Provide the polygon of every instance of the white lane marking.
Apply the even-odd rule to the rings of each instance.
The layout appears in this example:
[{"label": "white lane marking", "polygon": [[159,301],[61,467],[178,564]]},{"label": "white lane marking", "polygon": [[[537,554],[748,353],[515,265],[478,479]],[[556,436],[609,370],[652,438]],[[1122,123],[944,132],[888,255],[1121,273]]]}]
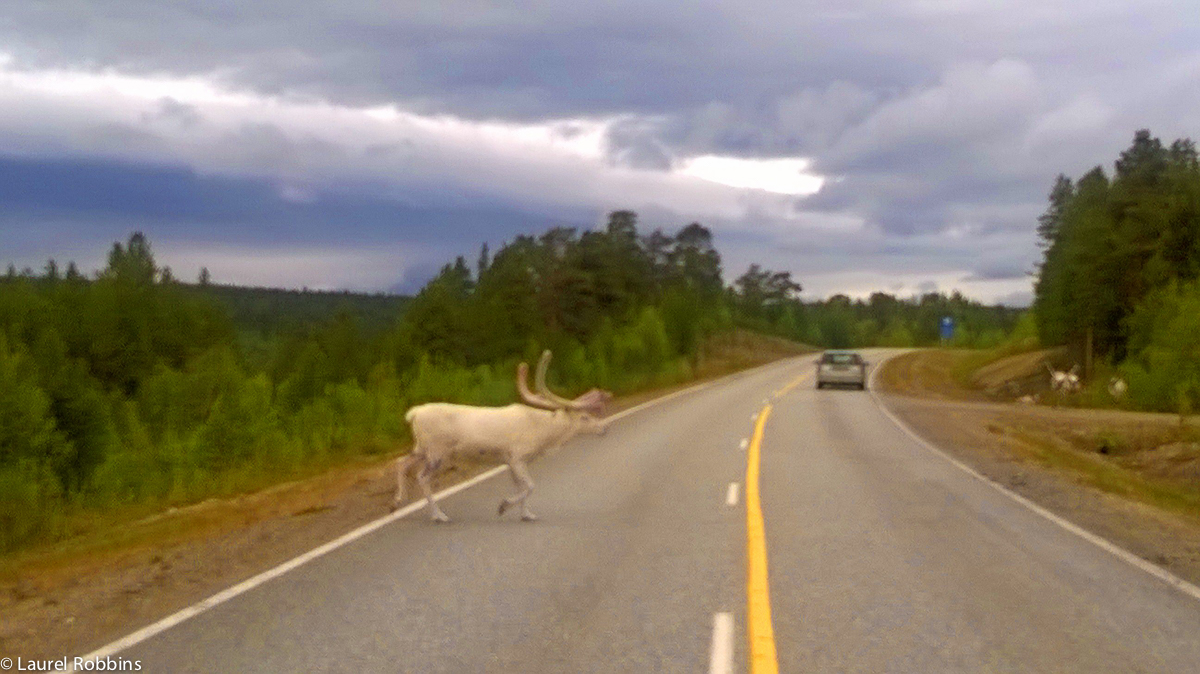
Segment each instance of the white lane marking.
[{"label": "white lane marking", "polygon": [[745,450],[747,449],[749,441],[745,438],[743,438],[740,442],[739,447],[740,449]]},{"label": "white lane marking", "polygon": [[[83,656],[83,661],[107,658],[208,610],[336,549],[356,540],[388,524],[404,517],[426,506],[425,500],[421,500],[408,505],[390,514],[366,524],[348,533],[242,582],[217,593],[201,601]],[[507,466],[498,466],[468,480],[435,493],[435,500],[440,500],[498,475],[507,470]],[[73,659],[65,672],[75,671]]]},{"label": "white lane marking", "polygon": [[887,360],[901,354],[897,353],[887,357],[872,370],[870,378],[871,395],[884,415],[906,434],[920,445],[976,479],[986,484],[1051,522],[1108,552],[1135,567],[1161,580],[1195,599],[1200,600],[1200,588],[1162,568],[1147,561],[1112,542],[1069,521],[1020,495],[963,463],[921,437],[887,408],[879,397],[875,387],[875,374]]},{"label": "white lane marking", "polygon": [[[294,569],[373,532],[386,525],[409,515],[425,506],[425,501],[417,501],[259,574],[228,588],[80,657],[84,661],[110,657],[211,609]],[[613,414],[605,419],[604,426],[639,411],[689,393],[700,391],[731,377],[753,373],[763,369],[789,364],[794,359],[784,359],[717,379],[703,382],[651,400]],[[498,466],[470,479],[437,492],[433,498],[438,501],[492,478],[508,470],[507,466]],[[57,671],[74,672],[74,659],[70,659],[66,670]]]},{"label": "white lane marking", "polygon": [[727,491],[726,502],[728,506],[736,506],[738,501],[738,497],[739,483],[735,482],[729,484]]},{"label": "white lane marking", "polygon": [[712,642],[710,651],[709,674],[731,674],[733,670],[733,617],[731,613],[725,612],[714,613]]}]

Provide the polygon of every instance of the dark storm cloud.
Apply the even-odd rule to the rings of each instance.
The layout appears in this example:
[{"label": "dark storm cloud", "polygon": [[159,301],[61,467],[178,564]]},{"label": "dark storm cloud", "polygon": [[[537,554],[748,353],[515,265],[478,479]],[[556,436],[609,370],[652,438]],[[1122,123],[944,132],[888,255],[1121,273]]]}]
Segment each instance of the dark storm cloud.
[{"label": "dark storm cloud", "polygon": [[[443,202],[423,205],[366,194],[322,192],[303,202],[288,198],[270,181],[197,175],[187,168],[92,160],[0,158],[0,202],[6,205],[0,217],[0,249],[9,251],[53,245],[54,256],[78,256],[93,269],[110,243],[138,228],[167,248],[219,242],[222,250],[250,249],[270,241],[285,241],[289,249],[334,250],[349,243],[355,250],[385,249],[392,245],[436,252],[437,258],[400,263],[375,286],[413,291],[452,254],[472,254],[484,240],[496,245],[519,234],[574,223],[520,211],[519,207],[477,197],[466,205]],[[24,256],[4,261],[39,268],[45,258]],[[312,279],[310,285],[342,285],[336,277]],[[237,281],[268,283],[270,278],[249,275]],[[202,255],[194,256],[199,264],[211,264]],[[169,254],[162,261],[172,264]]]},{"label": "dark storm cloud", "polygon": [[965,280],[980,281],[1003,280],[1010,280],[1023,278],[1029,275],[1031,271],[1029,266],[1013,260],[1002,260],[987,263],[974,270]]},{"label": "dark storm cloud", "polygon": [[[1139,127],[1148,126],[1168,140],[1200,129],[1200,30],[1189,2],[913,0],[772,3],[652,2],[413,3],[195,0],[60,0],[54,3],[5,3],[0,15],[0,52],[11,54],[10,72],[68,71],[201,79],[258,95],[341,106],[393,105],[405,112],[485,122],[549,123],[566,119],[607,120],[597,167],[535,157],[521,145],[503,152],[452,129],[453,142],[375,133],[365,126],[338,135],[341,116],[306,126],[295,109],[273,117],[260,109],[238,121],[236,107],[166,95],[128,115],[59,114],[49,93],[25,114],[18,98],[0,113],[0,151],[27,157],[82,157],[126,163],[108,178],[114,186],[78,167],[55,179],[74,183],[59,192],[9,192],[12,203],[86,221],[87,213],[172,222],[196,236],[202,222],[213,240],[292,238],[297,241],[341,226],[346,241],[369,242],[440,236],[449,248],[467,248],[489,231],[508,232],[564,222],[586,227],[606,208],[636,207],[654,224],[703,219],[730,243],[738,263],[755,256],[803,273],[818,268],[831,279],[859,268],[906,279],[911,288],[925,270],[934,270],[943,289],[956,278],[994,297],[1012,293],[1038,254],[1031,230],[1056,172],[1076,175],[1115,156]],[[699,155],[808,158],[826,181],[820,192],[785,207],[751,193],[739,201],[695,186],[679,192],[672,171]],[[17,179],[49,168],[1,165]],[[553,132],[565,143],[573,131],[565,125]],[[98,93],[94,109],[109,109]]]},{"label": "dark storm cloud", "polygon": [[407,200],[381,198],[372,194],[324,191],[304,200],[289,199],[276,185],[264,180],[199,175],[187,168],[91,160],[31,159],[0,156],[0,203],[6,204],[2,220],[15,227],[23,221],[37,221],[49,213],[60,219],[81,219],[97,214],[104,218],[125,217],[133,226],[150,226],[168,237],[184,237],[199,226],[219,228],[224,242],[251,243],[266,235],[285,233],[292,241],[315,244],[333,244],[352,233],[356,242],[365,244],[394,240],[398,233],[407,241],[430,243],[456,239],[475,246],[486,240],[502,241],[528,231],[572,224],[570,220],[554,219],[523,212],[517,207],[480,196],[460,205],[446,200],[419,205]]}]

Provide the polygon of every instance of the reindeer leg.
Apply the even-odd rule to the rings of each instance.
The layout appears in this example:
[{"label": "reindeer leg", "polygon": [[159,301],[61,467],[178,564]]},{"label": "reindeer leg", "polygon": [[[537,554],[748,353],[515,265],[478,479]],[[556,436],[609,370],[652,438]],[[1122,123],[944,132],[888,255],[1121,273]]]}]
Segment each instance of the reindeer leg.
[{"label": "reindeer leg", "polygon": [[501,503],[497,513],[501,516],[508,508],[519,503],[521,507],[521,520],[526,521],[535,521],[539,518],[528,509],[526,501],[533,490],[534,484],[523,461],[513,459],[509,463],[510,473],[513,480],[521,489],[518,493],[511,497],[505,498]]},{"label": "reindeer leg", "polygon": [[401,506],[405,498],[406,492],[407,480],[410,472],[420,463],[424,460],[423,456],[417,453],[416,454],[415,447],[413,452],[405,456],[398,459],[396,463],[397,485],[394,499],[390,509],[393,513]]},{"label": "reindeer leg", "polygon": [[[517,496],[507,497],[502,499],[498,507],[498,516],[502,516],[507,510],[510,507],[517,502]],[[515,486],[519,489],[523,487],[514,469],[512,468],[513,462],[509,461],[508,465],[510,469],[509,474]]]},{"label": "reindeer leg", "polygon": [[442,523],[451,521],[446,514],[442,511],[434,499],[431,488],[431,476],[440,468],[441,460],[433,462],[426,460],[424,465],[417,475],[417,481],[427,501],[430,515],[432,521]]}]

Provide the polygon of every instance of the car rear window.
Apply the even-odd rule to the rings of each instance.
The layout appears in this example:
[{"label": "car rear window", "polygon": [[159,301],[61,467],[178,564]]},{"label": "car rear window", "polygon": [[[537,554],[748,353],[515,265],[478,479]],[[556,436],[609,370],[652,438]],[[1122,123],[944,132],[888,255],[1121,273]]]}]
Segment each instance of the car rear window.
[{"label": "car rear window", "polygon": [[857,354],[835,353],[825,353],[822,358],[822,363],[827,364],[836,364],[840,365],[857,364],[860,362]]}]

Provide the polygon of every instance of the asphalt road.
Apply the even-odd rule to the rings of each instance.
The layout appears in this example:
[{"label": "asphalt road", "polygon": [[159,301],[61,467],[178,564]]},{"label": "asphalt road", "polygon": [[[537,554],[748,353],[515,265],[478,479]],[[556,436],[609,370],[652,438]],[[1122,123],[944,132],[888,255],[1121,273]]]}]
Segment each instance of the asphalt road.
[{"label": "asphalt road", "polygon": [[537,488],[529,503],[542,519],[535,524],[496,518],[496,505],[514,486],[503,474],[447,498],[442,504],[454,523],[434,526],[418,511],[118,653],[150,672],[709,672],[715,614],[732,614],[733,671],[746,671],[746,526],[743,498],[747,439],[765,399],[773,403],[760,450],[771,607],[781,672],[1200,672],[1200,602],[1030,510],[965,473],[901,432],[867,392],[814,390],[810,378],[780,397],[772,394],[812,369],[810,359],[797,359],[730,378],[619,420],[604,437],[582,438],[531,466]]}]

